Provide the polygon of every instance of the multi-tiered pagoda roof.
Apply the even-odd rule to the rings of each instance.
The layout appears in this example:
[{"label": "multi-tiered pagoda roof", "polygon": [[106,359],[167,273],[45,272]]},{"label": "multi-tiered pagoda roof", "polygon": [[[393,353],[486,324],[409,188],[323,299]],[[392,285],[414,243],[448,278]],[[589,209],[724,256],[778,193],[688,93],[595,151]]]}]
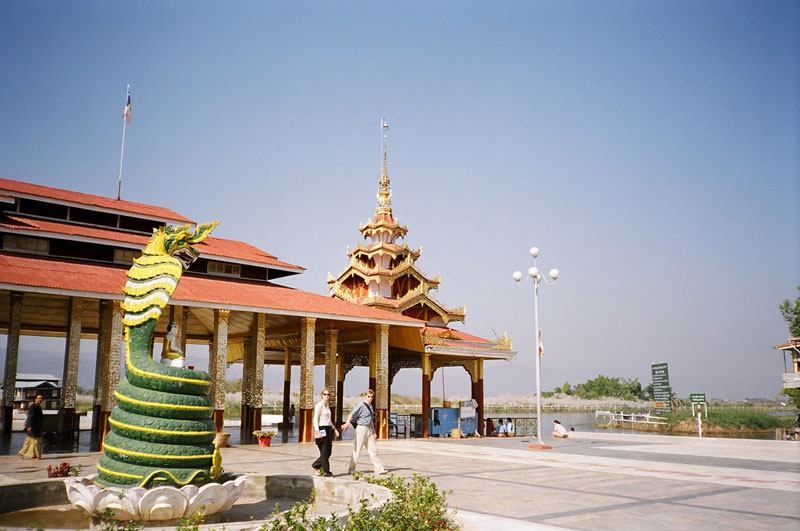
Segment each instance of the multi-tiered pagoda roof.
[{"label": "multi-tiered pagoda roof", "polygon": [[421,249],[413,250],[403,241],[408,231],[408,227],[400,224],[393,216],[391,205],[391,190],[384,150],[383,167],[377,195],[378,203],[375,215],[358,229],[367,243],[359,242],[355,249],[348,249],[349,266],[337,278],[329,275],[328,282],[331,297],[384,309],[422,320],[433,326],[445,326],[453,321],[465,322],[465,307],[450,309],[431,294],[439,287],[441,277],[428,278],[415,263],[421,254]]}]

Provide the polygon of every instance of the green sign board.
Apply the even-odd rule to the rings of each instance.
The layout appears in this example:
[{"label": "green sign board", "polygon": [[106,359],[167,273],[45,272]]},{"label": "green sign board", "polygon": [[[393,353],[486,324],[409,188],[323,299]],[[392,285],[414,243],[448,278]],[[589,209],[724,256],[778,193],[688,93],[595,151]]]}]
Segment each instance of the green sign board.
[{"label": "green sign board", "polygon": [[693,403],[706,403],[706,395],[703,393],[699,393],[697,394],[690,394],[690,402]]},{"label": "green sign board", "polygon": [[671,388],[669,383],[668,366],[666,362],[651,364],[651,370],[653,390],[653,399],[656,404],[656,413],[671,413]]}]

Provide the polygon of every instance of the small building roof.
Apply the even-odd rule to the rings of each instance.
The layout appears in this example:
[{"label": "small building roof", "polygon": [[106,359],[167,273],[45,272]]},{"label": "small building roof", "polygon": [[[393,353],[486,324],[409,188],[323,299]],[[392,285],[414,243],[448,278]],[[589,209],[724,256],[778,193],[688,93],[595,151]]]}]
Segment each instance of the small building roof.
[{"label": "small building roof", "polygon": [[788,342],[772,347],[777,350],[787,351],[791,351],[796,354],[800,354],[800,336],[796,336],[789,338]]},{"label": "small building roof", "polygon": [[175,224],[196,224],[195,222],[166,208],[78,192],[71,191],[18,181],[0,178],[0,192],[16,197],[26,197],[32,199],[43,198],[63,204],[93,208],[121,214],[152,218]]},{"label": "small building roof", "polygon": [[22,381],[53,381],[57,382],[61,379],[51,374],[35,373],[17,373],[16,378],[17,382]]},{"label": "small building roof", "polygon": [[[93,227],[84,226],[53,220],[47,220],[11,214],[6,214],[0,221],[0,227],[13,232],[44,237],[52,236],[72,240],[113,243],[123,247],[142,249],[146,246],[152,235],[150,235]],[[282,261],[275,256],[246,243],[227,239],[209,237],[194,246],[201,254],[203,258],[210,259],[234,260],[238,263],[248,263],[260,266],[267,266],[300,274],[305,268]]]}]

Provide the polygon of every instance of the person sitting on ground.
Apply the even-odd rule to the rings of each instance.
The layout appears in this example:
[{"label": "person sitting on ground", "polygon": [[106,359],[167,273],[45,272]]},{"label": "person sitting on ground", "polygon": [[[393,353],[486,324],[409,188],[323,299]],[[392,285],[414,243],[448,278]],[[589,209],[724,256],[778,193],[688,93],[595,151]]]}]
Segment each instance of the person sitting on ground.
[{"label": "person sitting on ground", "polygon": [[489,418],[487,418],[486,421],[485,432],[486,436],[491,436],[494,434],[495,428],[493,421]]},{"label": "person sitting on ground", "polygon": [[506,426],[506,433],[508,437],[514,437],[515,435],[515,425],[511,418],[510,417],[507,421]]},{"label": "person sitting on ground", "polygon": [[557,420],[553,421],[554,426],[552,434],[555,438],[568,438],[568,430]]},{"label": "person sitting on ground", "polygon": [[507,426],[503,419],[498,419],[497,428],[497,436],[500,437],[506,437],[507,433],[506,435]]}]

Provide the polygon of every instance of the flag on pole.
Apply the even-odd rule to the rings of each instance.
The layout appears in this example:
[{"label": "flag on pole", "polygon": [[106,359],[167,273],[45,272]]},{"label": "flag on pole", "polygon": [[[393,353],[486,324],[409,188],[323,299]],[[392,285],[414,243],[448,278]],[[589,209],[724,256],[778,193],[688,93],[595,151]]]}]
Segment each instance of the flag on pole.
[{"label": "flag on pole", "polygon": [[132,110],[131,101],[130,90],[128,87],[127,96],[127,100],[125,108],[123,117],[128,124],[130,124],[131,120],[131,108]]},{"label": "flag on pole", "polygon": [[540,358],[543,357],[544,353],[542,339],[542,337],[541,328],[538,333],[538,354]]}]

